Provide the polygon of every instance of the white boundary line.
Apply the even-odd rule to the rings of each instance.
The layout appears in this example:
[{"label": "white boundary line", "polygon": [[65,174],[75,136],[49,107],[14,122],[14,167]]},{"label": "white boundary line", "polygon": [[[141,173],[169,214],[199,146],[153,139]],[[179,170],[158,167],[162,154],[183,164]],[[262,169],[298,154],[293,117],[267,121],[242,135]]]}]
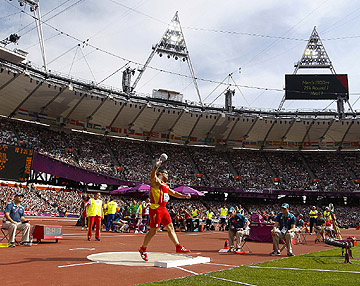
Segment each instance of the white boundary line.
[{"label": "white boundary line", "polygon": [[244,283],[245,282],[235,281],[231,280],[217,277],[208,275],[209,274],[203,274],[207,276],[207,277],[211,277],[211,278],[220,280],[233,283],[244,285],[249,286],[256,286],[256,285]]},{"label": "white boundary line", "polygon": [[360,272],[358,271],[346,271],[336,270],[318,269],[310,269],[292,268],[272,267],[267,267],[248,265],[249,266],[244,265],[247,267],[263,269],[271,269],[288,270],[305,271],[325,272],[345,273],[360,274]]},{"label": "white boundary line", "polygon": [[200,273],[197,273],[183,268],[178,266],[179,267],[173,267],[179,269],[192,274],[196,275],[200,275]]},{"label": "white boundary line", "polygon": [[214,265],[221,266],[232,267],[233,268],[242,266],[244,265],[234,265],[220,264],[209,262],[210,263],[205,263],[203,264]]},{"label": "white boundary line", "polygon": [[93,264],[100,263],[98,262],[89,262],[85,263],[77,264],[73,264],[58,266],[58,268],[63,268],[68,267],[79,266]]},{"label": "white boundary line", "polygon": [[237,281],[221,278],[209,275],[206,273],[202,273],[204,274],[194,272],[183,268],[181,267],[173,267],[179,269],[192,274],[195,275],[203,275],[208,277],[211,278],[220,280],[233,283],[238,284],[249,286],[256,286],[256,285],[244,283],[244,282]]}]

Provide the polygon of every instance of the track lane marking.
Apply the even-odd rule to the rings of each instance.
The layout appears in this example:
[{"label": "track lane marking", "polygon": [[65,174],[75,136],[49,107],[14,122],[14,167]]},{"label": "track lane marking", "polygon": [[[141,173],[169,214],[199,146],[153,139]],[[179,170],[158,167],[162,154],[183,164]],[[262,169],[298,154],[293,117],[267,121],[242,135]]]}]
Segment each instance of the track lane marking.
[{"label": "track lane marking", "polygon": [[58,266],[58,268],[64,268],[68,267],[79,266],[85,265],[96,264],[100,262],[86,262],[88,263],[73,264]]}]

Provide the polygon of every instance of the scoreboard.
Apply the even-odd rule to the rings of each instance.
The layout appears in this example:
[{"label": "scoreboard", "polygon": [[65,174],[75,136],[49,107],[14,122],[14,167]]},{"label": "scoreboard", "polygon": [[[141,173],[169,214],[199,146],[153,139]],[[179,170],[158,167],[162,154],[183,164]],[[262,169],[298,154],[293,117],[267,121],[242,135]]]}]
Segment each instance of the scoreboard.
[{"label": "scoreboard", "polygon": [[0,179],[6,179],[10,180],[23,182],[27,181],[30,174],[32,164],[33,156],[33,150],[31,149],[16,146],[12,146],[4,144],[0,144]]},{"label": "scoreboard", "polygon": [[336,75],[332,74],[297,74],[295,75],[285,75],[285,99],[294,100],[335,100],[339,98],[348,100],[349,98],[348,78],[346,74],[340,74]]}]

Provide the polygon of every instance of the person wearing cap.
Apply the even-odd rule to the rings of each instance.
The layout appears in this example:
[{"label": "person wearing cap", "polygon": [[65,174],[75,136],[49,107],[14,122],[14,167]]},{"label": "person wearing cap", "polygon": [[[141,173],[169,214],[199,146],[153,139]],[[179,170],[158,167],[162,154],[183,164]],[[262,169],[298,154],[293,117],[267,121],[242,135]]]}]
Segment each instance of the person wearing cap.
[{"label": "person wearing cap", "polygon": [[234,208],[230,208],[230,217],[228,221],[229,235],[229,248],[230,246],[229,252],[233,252],[235,251],[234,244],[234,239],[236,236],[236,251],[240,251],[241,247],[241,243],[244,235],[249,235],[249,227],[250,223],[248,219],[243,215],[235,210]]},{"label": "person wearing cap", "polygon": [[310,236],[313,232],[313,229],[315,225],[318,213],[318,211],[317,211],[315,206],[312,206],[312,209],[311,209],[309,214],[310,218]]},{"label": "person wearing cap", "polygon": [[30,226],[29,222],[25,218],[25,212],[24,208],[21,204],[23,200],[24,195],[21,193],[17,193],[14,198],[14,202],[8,204],[5,209],[3,223],[2,228],[8,229],[9,235],[9,239],[10,247],[15,247],[15,238],[16,230],[20,230],[22,233],[22,237],[20,245],[25,246],[32,246],[29,240],[30,230]]},{"label": "person wearing cap", "polygon": [[303,219],[303,215],[301,214],[300,213],[296,221],[296,226],[297,228],[301,228],[304,226],[304,222],[305,223]]},{"label": "person wearing cap", "polygon": [[294,236],[296,220],[294,215],[289,212],[289,206],[287,203],[283,203],[281,207],[281,211],[276,217],[272,232],[273,246],[273,252],[270,253],[270,255],[280,255],[279,245],[279,241],[285,239],[287,250],[287,256],[295,256],[292,251],[292,240]]},{"label": "person wearing cap", "polygon": [[275,215],[274,211],[271,211],[269,216],[268,217],[268,222],[271,223],[275,223],[276,216]]}]

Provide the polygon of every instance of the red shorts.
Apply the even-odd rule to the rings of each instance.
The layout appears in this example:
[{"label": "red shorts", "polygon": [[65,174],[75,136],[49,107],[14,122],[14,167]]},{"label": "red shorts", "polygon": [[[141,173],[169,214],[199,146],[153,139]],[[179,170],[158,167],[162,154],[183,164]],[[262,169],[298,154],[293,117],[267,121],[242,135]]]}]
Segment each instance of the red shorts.
[{"label": "red shorts", "polygon": [[156,209],[149,209],[150,219],[150,228],[158,228],[160,227],[160,223],[165,227],[170,223],[172,222],[170,215],[166,208],[167,207],[159,207]]}]

